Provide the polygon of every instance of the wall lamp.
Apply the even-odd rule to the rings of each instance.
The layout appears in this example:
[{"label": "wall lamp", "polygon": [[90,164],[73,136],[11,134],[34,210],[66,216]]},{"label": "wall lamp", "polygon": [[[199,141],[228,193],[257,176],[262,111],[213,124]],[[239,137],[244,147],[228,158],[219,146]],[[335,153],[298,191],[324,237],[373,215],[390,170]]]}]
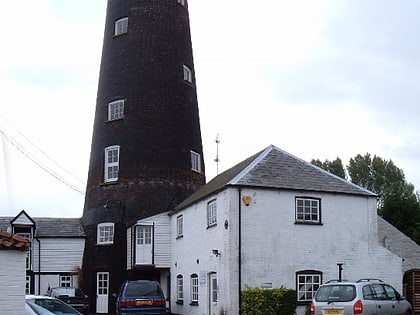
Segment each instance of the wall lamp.
[{"label": "wall lamp", "polygon": [[218,257],[222,254],[218,251],[220,250],[214,249],[213,248],[212,253],[217,257]]}]

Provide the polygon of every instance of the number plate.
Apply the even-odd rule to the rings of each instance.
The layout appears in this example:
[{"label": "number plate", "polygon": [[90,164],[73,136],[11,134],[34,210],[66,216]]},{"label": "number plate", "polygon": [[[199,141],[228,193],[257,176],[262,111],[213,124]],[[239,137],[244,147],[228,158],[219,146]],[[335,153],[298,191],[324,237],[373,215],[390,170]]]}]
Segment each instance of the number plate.
[{"label": "number plate", "polygon": [[344,311],[342,308],[324,308],[323,311],[323,315],[343,315]]},{"label": "number plate", "polygon": [[143,300],[136,300],[136,306],[151,305],[153,304],[153,301],[150,299],[145,299]]}]

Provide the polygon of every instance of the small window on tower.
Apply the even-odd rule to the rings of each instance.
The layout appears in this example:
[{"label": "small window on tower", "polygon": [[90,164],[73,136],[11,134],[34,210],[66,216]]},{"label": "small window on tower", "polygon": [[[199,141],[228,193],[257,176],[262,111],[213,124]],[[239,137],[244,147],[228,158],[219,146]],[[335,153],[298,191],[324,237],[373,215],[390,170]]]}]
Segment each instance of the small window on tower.
[{"label": "small window on tower", "polygon": [[190,151],[191,155],[191,168],[192,170],[200,173],[201,171],[201,158],[199,153],[192,151]]},{"label": "small window on tower", "polygon": [[114,223],[99,223],[97,227],[97,243],[100,244],[112,244],[114,240]]},{"label": "small window on tower", "polygon": [[121,119],[124,117],[124,100],[115,100],[117,101],[110,102],[108,105],[108,121],[116,120]]},{"label": "small window on tower", "polygon": [[109,182],[118,180],[119,164],[119,153],[120,147],[118,146],[110,146],[112,147],[107,147],[105,150],[105,182]]},{"label": "small window on tower", "polygon": [[114,35],[117,36],[122,34],[127,33],[128,29],[128,17],[124,17],[116,21],[115,24]]},{"label": "small window on tower", "polygon": [[177,0],[178,3],[185,7],[187,7],[187,0]]},{"label": "small window on tower", "polygon": [[183,77],[184,81],[191,83],[192,83],[192,72],[190,68],[188,66],[184,65],[183,66]]}]

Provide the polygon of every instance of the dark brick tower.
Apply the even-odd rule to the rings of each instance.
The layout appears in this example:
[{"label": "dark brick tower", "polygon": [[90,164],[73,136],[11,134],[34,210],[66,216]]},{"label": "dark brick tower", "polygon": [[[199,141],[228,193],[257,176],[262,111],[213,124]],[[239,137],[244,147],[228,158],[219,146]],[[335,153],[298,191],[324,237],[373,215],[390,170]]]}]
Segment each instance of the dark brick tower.
[{"label": "dark brick tower", "polygon": [[[105,303],[109,312],[113,312],[115,299],[110,295],[117,291],[123,280],[134,276],[127,273],[127,227],[140,219],[170,210],[205,183],[204,167],[188,11],[186,0],[108,0],[104,38],[86,194],[82,222],[87,236],[83,264],[83,286],[90,298],[91,312],[100,311],[107,308],[98,304]],[[153,277],[155,271],[149,270],[140,276]],[[107,296],[103,301],[98,300],[98,292]]]}]

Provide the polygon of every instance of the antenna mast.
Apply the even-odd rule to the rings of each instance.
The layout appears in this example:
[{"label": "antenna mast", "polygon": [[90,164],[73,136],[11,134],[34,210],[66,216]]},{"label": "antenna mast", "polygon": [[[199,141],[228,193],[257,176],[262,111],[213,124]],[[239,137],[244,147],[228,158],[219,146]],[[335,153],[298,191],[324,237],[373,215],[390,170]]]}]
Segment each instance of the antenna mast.
[{"label": "antenna mast", "polygon": [[216,137],[215,141],[217,150],[216,153],[216,158],[214,160],[216,163],[217,171],[216,175],[218,175],[219,171],[219,161],[220,163],[219,154],[219,147],[220,141],[219,134],[217,134]]}]

